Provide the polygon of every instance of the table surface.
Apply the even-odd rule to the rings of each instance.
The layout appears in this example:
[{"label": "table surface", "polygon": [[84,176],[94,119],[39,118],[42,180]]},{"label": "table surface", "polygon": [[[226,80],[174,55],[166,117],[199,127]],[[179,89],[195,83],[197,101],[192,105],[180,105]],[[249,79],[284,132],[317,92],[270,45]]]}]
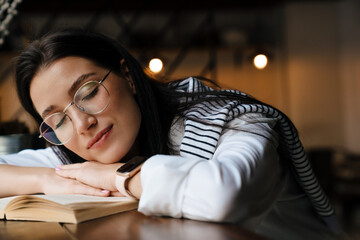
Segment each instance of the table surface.
[{"label": "table surface", "polygon": [[15,221],[0,221],[0,239],[10,240],[14,239],[31,240],[40,240],[44,239],[49,240],[75,240],[79,239],[90,240],[96,240],[119,239],[124,240],[128,239],[135,240],[160,240],[164,239],[169,240],[183,239],[196,240],[202,239],[209,240],[218,240],[237,239],[242,240],[249,239],[256,240],[265,238],[234,224],[222,224],[180,219],[161,217],[151,217],[145,216],[135,210],[133,210],[77,224],[65,224],[49,222]]}]

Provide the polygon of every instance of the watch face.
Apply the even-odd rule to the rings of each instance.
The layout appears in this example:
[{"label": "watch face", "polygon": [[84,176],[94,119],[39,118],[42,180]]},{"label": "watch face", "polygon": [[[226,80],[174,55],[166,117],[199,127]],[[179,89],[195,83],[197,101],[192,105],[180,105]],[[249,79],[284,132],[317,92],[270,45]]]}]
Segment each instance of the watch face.
[{"label": "watch face", "polygon": [[122,173],[126,173],[130,172],[136,168],[138,166],[144,162],[147,159],[143,157],[134,157],[123,165],[117,170],[117,172]]}]

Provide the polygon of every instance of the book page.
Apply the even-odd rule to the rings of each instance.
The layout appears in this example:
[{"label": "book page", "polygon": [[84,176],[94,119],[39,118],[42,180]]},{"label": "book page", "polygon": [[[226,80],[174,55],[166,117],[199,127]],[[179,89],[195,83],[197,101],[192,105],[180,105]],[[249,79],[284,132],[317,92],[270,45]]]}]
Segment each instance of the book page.
[{"label": "book page", "polygon": [[65,195],[32,195],[30,196],[35,196],[39,198],[48,200],[59,203],[65,205],[80,203],[86,203],[105,202],[115,202],[130,201],[134,201],[133,199],[126,197],[100,197],[84,195],[72,194],[67,194]]},{"label": "book page", "polygon": [[0,205],[4,210],[0,210],[1,218],[4,218],[4,211],[6,215],[7,220],[27,220],[42,221],[61,222],[76,223],[121,212],[134,209],[138,207],[138,200],[127,197],[99,197],[83,195],[76,195],[69,194],[65,195],[25,195],[0,199]]},{"label": "book page", "polygon": [[22,208],[23,207],[28,206],[28,203],[32,202],[30,206],[34,206],[34,202],[36,199],[37,204],[43,203],[44,204],[55,206],[54,204],[57,204],[67,206],[71,208],[85,208],[91,205],[101,203],[115,203],[136,202],[138,201],[131,198],[125,197],[100,197],[84,195],[73,194],[55,195],[44,195],[26,195],[16,196],[12,197],[0,198],[0,219],[4,219],[4,212],[14,209]]},{"label": "book page", "polygon": [[5,215],[5,209],[8,203],[15,198],[17,197],[15,196],[16,197],[12,197],[0,198],[0,219],[4,219]]}]

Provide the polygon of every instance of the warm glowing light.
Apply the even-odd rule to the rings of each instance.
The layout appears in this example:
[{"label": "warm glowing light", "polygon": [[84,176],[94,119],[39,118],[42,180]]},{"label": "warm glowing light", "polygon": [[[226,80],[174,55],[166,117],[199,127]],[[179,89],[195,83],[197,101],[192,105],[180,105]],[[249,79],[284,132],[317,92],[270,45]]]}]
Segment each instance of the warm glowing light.
[{"label": "warm glowing light", "polygon": [[149,67],[152,72],[157,73],[161,71],[163,67],[163,62],[158,58],[155,58],[151,59],[149,63]]},{"label": "warm glowing light", "polygon": [[267,66],[268,60],[266,56],[267,55],[261,54],[259,54],[254,57],[253,62],[256,68],[260,69],[264,69]]}]

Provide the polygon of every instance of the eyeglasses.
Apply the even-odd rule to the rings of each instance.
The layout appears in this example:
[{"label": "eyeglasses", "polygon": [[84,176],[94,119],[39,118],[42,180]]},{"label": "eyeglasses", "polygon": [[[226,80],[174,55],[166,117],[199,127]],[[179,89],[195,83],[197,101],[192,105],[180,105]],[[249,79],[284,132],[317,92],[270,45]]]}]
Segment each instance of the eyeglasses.
[{"label": "eyeglasses", "polygon": [[39,128],[40,132],[39,138],[43,137],[44,139],[53,144],[57,145],[61,145],[65,144],[70,141],[74,133],[74,126],[72,120],[66,113],[67,109],[74,105],[81,111],[88,114],[96,114],[100,113],[106,109],[109,104],[110,100],[110,95],[103,83],[108,76],[111,72],[111,69],[104,77],[101,81],[89,81],[82,85],[76,92],[74,96],[73,101],[64,108],[63,112],[59,112],[52,114],[44,119]]}]

